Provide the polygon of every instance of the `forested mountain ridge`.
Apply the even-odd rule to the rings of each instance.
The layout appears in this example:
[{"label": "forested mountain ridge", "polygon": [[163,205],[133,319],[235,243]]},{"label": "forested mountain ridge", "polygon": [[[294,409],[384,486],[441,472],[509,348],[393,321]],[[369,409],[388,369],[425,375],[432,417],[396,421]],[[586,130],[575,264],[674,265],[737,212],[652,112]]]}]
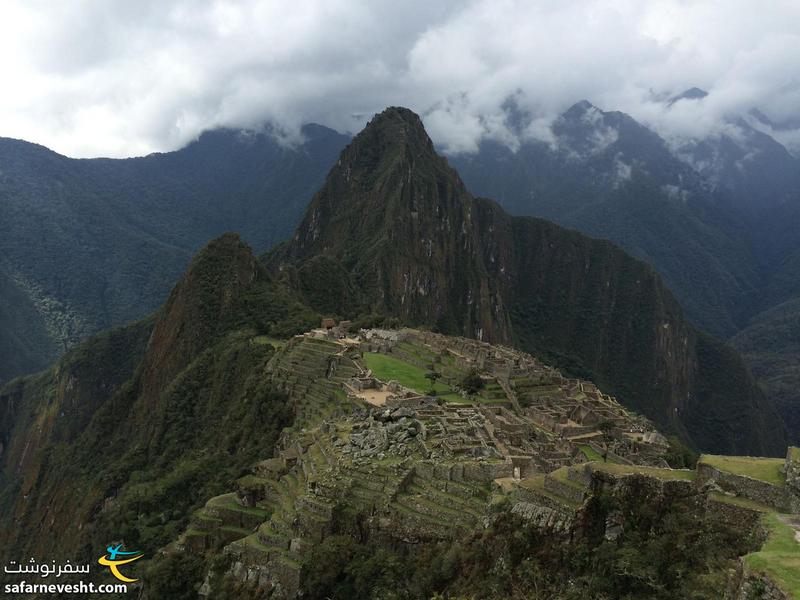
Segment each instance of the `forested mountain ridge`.
[{"label": "forested mountain ridge", "polygon": [[[350,549],[360,522],[409,540],[409,530],[436,534],[435,519],[453,519],[452,498],[469,497],[458,531],[480,516],[492,479],[515,465],[490,453],[481,429],[463,428],[464,415],[505,414],[495,400],[457,396],[452,407],[445,398],[423,397],[420,411],[370,409],[351,393],[371,343],[333,339],[325,329],[293,337],[318,325],[322,316],[353,317],[355,324],[414,325],[523,348],[538,358],[498,347],[491,352],[516,355],[506,365],[537,364],[541,376],[555,377],[554,363],[571,377],[556,376],[575,402],[591,399],[608,409],[608,392],[696,447],[721,452],[785,454],[783,425],[733,350],[693,328],[655,270],[611,244],[536,218],[510,216],[494,201],[472,197],[448,162],[436,153],[419,117],[407,109],[391,108],[376,116],[342,153],[291,239],[258,260],[237,234],[224,234],[199,251],[161,309],[149,319],[97,336],[69,351],[52,369],[0,386],[0,553],[7,559],[26,554],[89,560],[111,540],[121,540],[152,558],[143,577],[150,598],[224,588],[235,598],[243,585],[269,588],[274,582],[242,576],[244,565],[291,574],[281,594],[305,586],[328,589],[319,561],[358,561],[326,544],[307,556],[291,539],[311,540],[321,526],[325,537]],[[582,464],[600,455],[535,429],[528,431],[539,449],[554,447],[539,458],[576,462],[577,469],[537,472],[537,450],[530,446],[530,484],[547,486],[532,497],[511,495],[491,510],[505,514],[513,502],[552,502],[546,521],[563,529],[578,521],[592,481],[610,481],[602,466],[598,474]],[[692,453],[655,432],[613,428],[620,450],[643,462],[620,466],[648,489],[662,478],[681,480],[691,506],[676,502],[657,485],[652,490],[671,516],[692,510],[690,533],[705,531],[706,487],[695,486],[692,472],[644,467],[651,460],[664,467],[666,457],[685,467]],[[422,444],[409,471],[410,437],[427,435],[407,415],[430,419],[431,437],[437,417],[421,417],[427,411],[453,416],[448,446]],[[420,370],[458,365],[457,355],[399,344],[400,331],[382,331]],[[747,543],[728,546],[721,562],[704,553],[702,565],[713,565],[716,586],[724,578],[729,561],[757,546],[749,537]],[[369,440],[373,427],[400,440],[373,461],[353,444],[378,452]],[[368,512],[327,511],[326,494],[358,501],[343,508]],[[649,507],[623,480],[616,500]],[[471,343],[478,358],[489,350],[473,340],[451,338],[453,350]],[[493,448],[519,443],[486,427]],[[496,390],[512,405],[527,399],[496,382]],[[619,407],[613,413],[628,425],[648,421]],[[513,386],[552,387],[520,372]],[[466,465],[440,455],[449,447],[467,452]],[[391,505],[393,517],[369,521],[379,503]],[[665,542],[672,534],[654,534],[645,517],[642,534]],[[592,523],[606,523],[606,514],[587,504]],[[625,540],[625,550],[649,548],[636,536]],[[518,424],[502,418],[496,425],[518,436]],[[347,478],[329,467],[348,463]],[[574,375],[593,378],[597,385],[575,382]],[[594,541],[585,551],[602,562]],[[590,577],[580,585],[593,590],[600,582]],[[463,484],[471,476],[481,480],[474,489]],[[614,574],[608,574],[608,587],[622,584]],[[692,577],[706,572],[706,566],[691,567]],[[336,484],[360,492],[338,494]],[[275,503],[253,505],[270,494]],[[442,545],[425,550],[439,557]],[[267,470],[286,481],[269,480]]]},{"label": "forested mountain ridge", "polygon": [[[32,143],[0,138],[0,293],[7,301],[0,316],[0,381],[47,366],[67,347],[98,331],[143,317],[160,305],[194,253],[210,239],[228,230],[239,230],[261,252],[288,235],[316,187],[348,138],[321,126],[304,127],[305,142],[295,148],[278,142],[272,132],[211,131],[180,151],[131,159],[69,159]],[[22,327],[19,315],[30,315]]]},{"label": "forested mountain ridge", "polygon": [[102,546],[118,536],[153,553],[185,526],[192,510],[238,477],[242,468],[260,456],[271,456],[280,430],[292,422],[292,410],[284,395],[261,376],[275,349],[258,336],[268,335],[286,337],[311,327],[319,316],[296,301],[272,281],[239,236],[227,233],[201,249],[161,310],[151,318],[96,336],[68,352],[56,365],[36,375],[16,379],[0,389],[0,521],[0,553],[14,552],[69,557]]},{"label": "forested mountain ridge", "polygon": [[[126,569],[142,598],[383,598],[391,588],[405,598],[474,590],[499,597],[547,592],[572,599],[625,592],[664,600],[700,590],[711,595],[740,582],[731,576],[740,556],[760,549],[759,507],[737,506],[742,519],[729,519],[732,501],[705,484],[700,467],[691,471],[692,454],[656,432],[647,420],[624,409],[589,382],[567,378],[533,356],[505,347],[414,330],[367,330],[340,340],[336,332],[312,328],[321,317],[295,299],[280,282],[272,279],[237,235],[225,234],[200,251],[159,312],[148,320],[96,336],[70,351],[51,370],[0,387],[0,555],[6,561],[29,555],[92,564],[111,539],[142,552],[145,559]],[[401,363],[404,379],[438,357],[438,366],[456,387],[471,365],[480,364],[486,389],[432,397],[391,382],[394,406],[372,406],[365,400],[374,389],[354,390],[351,384],[371,368],[383,379]],[[558,405],[602,409],[615,425],[605,433],[559,438],[557,427],[570,422],[569,411],[520,437],[519,424],[502,418],[492,425],[491,414],[536,420],[532,405],[547,410],[554,387],[564,392]],[[514,392],[497,387],[505,372],[527,406],[512,413]],[[789,486],[777,487],[773,515],[795,499]],[[607,463],[592,452],[602,438],[614,446]],[[776,468],[789,460],[736,457],[747,468],[753,460]],[[599,416],[590,410],[580,418],[593,430]],[[512,574],[497,574],[489,566],[503,560]],[[92,574],[92,582],[113,582],[103,571]],[[524,457],[502,442],[524,445]],[[478,210],[501,210],[483,200]],[[533,580],[525,574],[532,563],[537,571]],[[515,461],[526,458],[521,478]],[[548,224],[555,238],[565,231]],[[620,261],[633,260],[616,249]],[[389,342],[380,353],[372,345]]]}]

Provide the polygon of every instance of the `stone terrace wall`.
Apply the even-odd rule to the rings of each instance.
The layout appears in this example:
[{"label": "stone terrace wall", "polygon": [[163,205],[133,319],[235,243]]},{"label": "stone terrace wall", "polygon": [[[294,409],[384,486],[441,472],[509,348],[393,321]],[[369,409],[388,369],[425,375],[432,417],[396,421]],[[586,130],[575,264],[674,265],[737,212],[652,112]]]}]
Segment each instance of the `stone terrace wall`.
[{"label": "stone terrace wall", "polygon": [[698,463],[696,482],[699,487],[712,480],[725,491],[733,492],[740,496],[772,507],[784,512],[800,512],[800,497],[792,493],[792,489],[787,486],[778,486],[751,478],[722,471],[704,463]]},{"label": "stone terrace wall", "polygon": [[724,600],[751,600],[756,598],[759,600],[793,600],[790,596],[779,588],[768,576],[761,574],[749,573],[743,560],[740,559],[738,566],[730,580],[728,588],[725,595]]},{"label": "stone terrace wall", "polygon": [[728,502],[723,499],[716,499],[710,496],[706,505],[706,517],[716,522],[726,524],[733,524],[745,531],[754,548],[762,545],[767,537],[768,533],[762,523],[763,512]]},{"label": "stone terrace wall", "polygon": [[457,482],[490,483],[496,478],[511,477],[513,473],[513,465],[510,460],[502,462],[462,462],[449,465],[431,461],[419,461],[414,468],[423,476],[434,479],[440,479]]},{"label": "stone terrace wall", "polygon": [[800,495],[800,448],[794,447],[789,447],[787,454],[785,472],[788,486],[795,491],[796,494]]}]

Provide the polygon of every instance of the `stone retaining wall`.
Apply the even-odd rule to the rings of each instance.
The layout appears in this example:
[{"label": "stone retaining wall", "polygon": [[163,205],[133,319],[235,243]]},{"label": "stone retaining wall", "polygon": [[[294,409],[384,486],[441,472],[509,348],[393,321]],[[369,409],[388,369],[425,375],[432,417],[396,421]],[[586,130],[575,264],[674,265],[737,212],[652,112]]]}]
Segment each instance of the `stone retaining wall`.
[{"label": "stone retaining wall", "polygon": [[698,463],[697,468],[696,485],[701,486],[712,481],[725,491],[734,493],[740,496],[771,507],[783,512],[800,512],[800,497],[792,493],[792,488],[785,486],[779,486],[745,476],[737,475],[723,471],[704,463]]},{"label": "stone retaining wall", "polygon": [[731,577],[726,591],[724,600],[792,600],[791,596],[782,590],[767,576],[763,574],[757,574],[749,572],[743,560],[741,558],[737,568],[733,573]]},{"label": "stone retaining wall", "polygon": [[553,493],[568,499],[577,504],[582,504],[587,495],[587,490],[581,489],[575,485],[563,482],[550,475],[546,475],[544,479],[544,485],[546,490]]},{"label": "stone retaining wall", "polygon": [[512,461],[496,462],[468,462],[449,465],[423,461],[414,466],[421,477],[432,479],[442,479],[459,482],[474,483],[491,483],[494,479],[513,476],[513,465]]},{"label": "stone retaining wall", "polygon": [[543,505],[538,500],[535,502],[527,502],[523,501],[515,503],[511,510],[512,513],[518,515],[538,528],[555,532],[568,532],[572,529],[574,522],[574,517],[566,513],[562,510],[558,510]]},{"label": "stone retaining wall", "polygon": [[800,496],[800,448],[794,447],[789,447],[787,454],[785,472],[788,486]]},{"label": "stone retaining wall", "polygon": [[763,513],[756,510],[752,509],[709,497],[706,507],[706,518],[724,524],[735,524],[743,528],[751,539],[753,546],[760,546],[766,540],[767,532],[762,523],[761,518]]}]

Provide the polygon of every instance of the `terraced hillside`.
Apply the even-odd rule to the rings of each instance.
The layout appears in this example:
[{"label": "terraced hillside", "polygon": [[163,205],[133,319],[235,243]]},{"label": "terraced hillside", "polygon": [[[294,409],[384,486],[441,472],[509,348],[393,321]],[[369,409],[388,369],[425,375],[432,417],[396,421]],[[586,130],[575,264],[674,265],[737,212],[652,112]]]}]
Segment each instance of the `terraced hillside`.
[{"label": "terraced hillside", "polygon": [[[668,446],[647,421],[632,414],[587,382],[569,379],[525,353],[480,342],[411,330],[363,330],[357,335],[339,329],[317,330],[293,338],[272,357],[265,373],[288,396],[298,419],[282,433],[277,456],[259,461],[229,492],[212,498],[193,517],[187,529],[165,552],[190,552],[221,557],[208,563],[200,595],[214,599],[225,590],[261,597],[295,598],[317,567],[310,557],[329,540],[344,538],[405,548],[449,544],[492,528],[503,513],[566,544],[586,536],[601,509],[604,534],[608,540],[627,535],[622,506],[662,506],[664,511],[688,511],[711,529],[729,521],[733,510],[743,553],[755,551],[744,560],[725,563],[736,572],[730,588],[745,591],[757,585],[771,585],[791,599],[791,578],[779,566],[795,560],[780,541],[791,511],[800,511],[800,488],[782,481],[785,494],[753,500],[748,487],[707,471],[714,458],[705,456],[696,471],[667,468],[664,456]],[[780,468],[782,474],[790,462],[764,459]],[[388,372],[399,377],[393,381],[377,376]],[[431,383],[446,393],[431,395]],[[480,385],[464,386],[477,375]],[[764,559],[778,554],[782,563]]]},{"label": "terraced hillside", "polygon": [[588,381],[569,377],[533,356],[507,347],[411,329],[354,329],[351,323],[322,319],[321,329],[308,330],[323,317],[295,298],[259,264],[239,238],[230,234],[212,242],[195,260],[155,319],[120,330],[73,351],[56,367],[35,377],[21,379],[0,390],[0,477],[0,555],[12,560],[24,555],[91,561],[96,548],[116,539],[147,554],[138,565],[142,600],[169,598],[357,598],[370,599],[435,597],[525,598],[545,591],[556,599],[716,597],[727,586],[745,591],[748,585],[787,587],[783,578],[794,560],[786,535],[800,485],[800,461],[793,451],[785,462],[770,460],[747,467],[762,479],[726,472],[755,459],[732,459],[733,467],[705,456],[696,472],[666,468],[668,464],[685,464],[686,458],[646,420]]}]

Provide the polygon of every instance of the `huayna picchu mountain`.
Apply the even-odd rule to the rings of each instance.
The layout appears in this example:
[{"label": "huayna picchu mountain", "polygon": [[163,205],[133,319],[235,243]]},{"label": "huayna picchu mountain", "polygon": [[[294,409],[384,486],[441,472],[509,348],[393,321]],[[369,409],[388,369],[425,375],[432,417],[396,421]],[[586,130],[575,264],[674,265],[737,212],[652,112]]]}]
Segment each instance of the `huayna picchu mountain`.
[{"label": "huayna picchu mountain", "polygon": [[494,201],[472,197],[446,159],[437,155],[419,117],[405,108],[390,108],[375,117],[342,153],[291,240],[266,256],[267,264],[317,310],[348,317],[370,314],[396,318],[403,323],[520,347],[592,380],[662,426],[690,438],[697,447],[725,452],[780,453],[785,446],[785,432],[772,404],[765,399],[736,352],[710,336],[696,331],[653,269],[606,241],[596,240],[536,218],[508,216]]}]

